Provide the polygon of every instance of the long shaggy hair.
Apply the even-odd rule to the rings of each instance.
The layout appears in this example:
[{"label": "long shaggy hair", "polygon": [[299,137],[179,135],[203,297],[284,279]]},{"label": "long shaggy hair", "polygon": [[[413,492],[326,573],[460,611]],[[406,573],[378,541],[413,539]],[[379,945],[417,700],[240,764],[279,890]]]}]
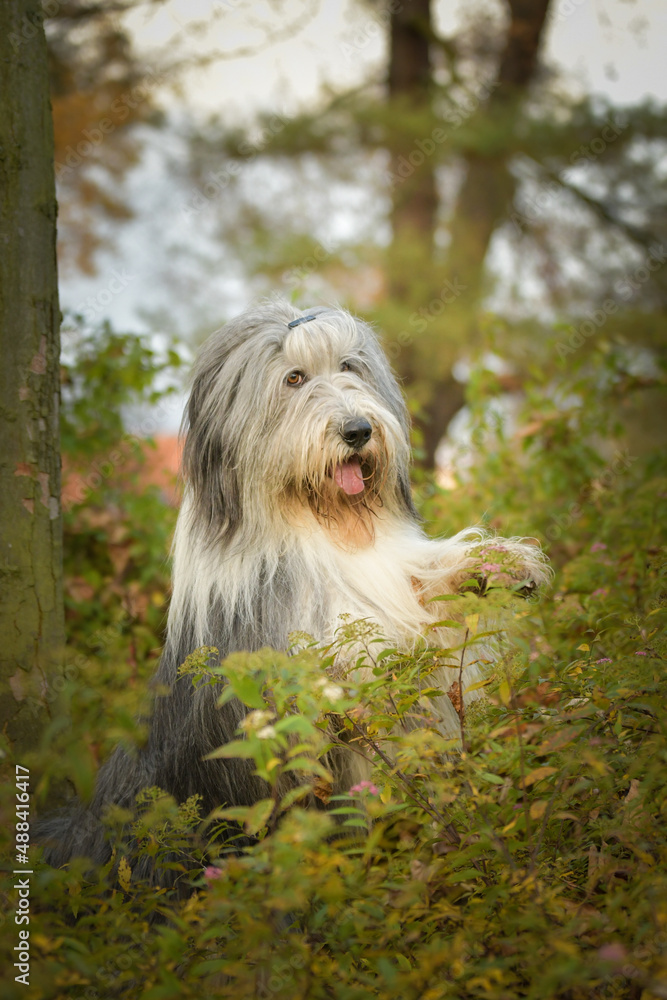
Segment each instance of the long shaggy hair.
[{"label": "long shaggy hair", "polygon": [[[165,646],[155,680],[164,694],[156,696],[147,745],[136,757],[119,748],[100,772],[95,798],[87,814],[57,820],[50,828],[50,863],[61,864],[75,854],[103,861],[110,855],[99,819],[111,802],[131,808],[141,787],[159,786],[181,802],[197,792],[206,811],[221,805],[249,805],[267,793],[249,760],[204,759],[212,750],[233,739],[246,710],[237,700],[217,708],[217,691],[210,686],[194,687],[189,676],[178,676],[178,668],[193,650],[203,645],[217,647],[222,658],[235,651],[288,648],[290,632],[305,631],[324,644],[332,641],[344,617],[371,621],[390,645],[410,650],[440,613],[431,596],[455,593],[480,563],[484,534],[471,528],[449,539],[432,540],[423,533],[411,499],[409,475],[409,419],[401,392],[371,327],[340,309],[316,309],[304,315],[284,301],[271,301],[243,314],[211,337],[196,361],[186,419],[187,434],[183,461],[186,490],[176,529],[173,552],[173,588]],[[549,572],[540,549],[521,540],[493,541],[503,550],[510,577],[534,585],[546,580]],[[459,731],[459,718],[448,696],[433,698],[433,708],[440,730],[448,735]],[[428,683],[447,692],[459,671],[444,666]],[[482,678],[476,658],[469,656],[463,671],[463,689]],[[449,629],[433,630],[433,642],[447,647],[459,641]]]}]

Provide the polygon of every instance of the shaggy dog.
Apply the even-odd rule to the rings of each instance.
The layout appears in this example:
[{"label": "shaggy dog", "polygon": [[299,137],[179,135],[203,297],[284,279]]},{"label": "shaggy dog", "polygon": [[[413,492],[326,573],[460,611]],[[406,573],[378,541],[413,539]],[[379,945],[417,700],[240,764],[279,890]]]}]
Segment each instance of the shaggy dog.
[{"label": "shaggy dog", "polygon": [[[245,313],[209,338],[196,363],[187,411],[184,457],[185,493],[174,540],[173,587],[166,642],[156,678],[162,694],[155,699],[147,745],[134,757],[119,748],[101,770],[91,810],[62,818],[51,824],[49,860],[58,865],[79,854],[104,862],[110,853],[99,818],[110,803],[133,808],[137,792],[147,786],[159,786],[181,802],[197,792],[206,811],[221,805],[250,805],[267,794],[250,760],[204,759],[211,751],[233,739],[246,711],[236,699],[218,708],[218,690],[176,673],[187,656],[202,645],[217,647],[223,660],[230,652],[263,648],[288,649],[290,632],[305,631],[324,644],[332,641],[343,617],[371,621],[390,645],[409,650],[440,613],[441,606],[428,601],[437,594],[454,594],[483,561],[484,544],[500,548],[509,579],[534,585],[547,579],[548,571],[540,549],[519,540],[484,542],[483,532],[470,528],[449,539],[430,539],[421,529],[410,494],[409,414],[396,381],[371,327],[340,309],[316,309],[304,315],[284,301],[271,301]],[[459,718],[448,696],[433,698],[433,710],[442,733],[459,733]],[[443,666],[428,682],[447,692],[459,671]],[[467,656],[462,679],[463,690],[482,677],[475,656]],[[432,630],[433,641],[445,647],[462,640],[449,630]]]}]

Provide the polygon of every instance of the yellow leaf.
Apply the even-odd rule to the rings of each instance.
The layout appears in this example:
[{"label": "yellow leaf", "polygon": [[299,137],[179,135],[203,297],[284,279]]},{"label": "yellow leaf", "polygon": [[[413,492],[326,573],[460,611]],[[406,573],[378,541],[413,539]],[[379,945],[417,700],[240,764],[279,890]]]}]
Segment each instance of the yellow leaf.
[{"label": "yellow leaf", "polygon": [[492,682],[493,678],[486,678],[466,687],[464,693],[471,692],[482,688],[487,686]]},{"label": "yellow leaf", "polygon": [[503,705],[507,706],[510,702],[511,695],[511,691],[509,683],[507,680],[504,680],[500,683],[498,691],[499,697]]},{"label": "yellow leaf", "polygon": [[479,618],[479,614],[478,613],[465,616],[465,623],[470,632],[474,636],[478,630]]},{"label": "yellow leaf", "polygon": [[577,945],[573,942],[553,938],[551,943],[554,949],[570,957],[576,957],[580,954]]},{"label": "yellow leaf", "polygon": [[52,939],[42,934],[36,933],[32,933],[31,942],[41,949],[44,952],[57,951],[61,945],[63,941],[62,937]]},{"label": "yellow leaf", "polygon": [[119,863],[117,871],[117,875],[120,886],[124,891],[129,891],[131,879],[131,869],[125,857],[122,857]]},{"label": "yellow leaf", "polygon": [[530,817],[535,820],[542,818],[547,808],[548,804],[548,800],[537,800],[532,803],[530,807]]},{"label": "yellow leaf", "polygon": [[577,650],[584,651],[590,651],[590,647],[588,644],[584,643],[577,647]]},{"label": "yellow leaf", "polygon": [[541,766],[528,774],[524,780],[524,787],[527,787],[557,772],[557,768],[549,766]]},{"label": "yellow leaf", "polygon": [[602,759],[598,757],[592,752],[588,750],[584,750],[582,753],[583,760],[598,774],[603,776],[608,773],[608,768]]}]

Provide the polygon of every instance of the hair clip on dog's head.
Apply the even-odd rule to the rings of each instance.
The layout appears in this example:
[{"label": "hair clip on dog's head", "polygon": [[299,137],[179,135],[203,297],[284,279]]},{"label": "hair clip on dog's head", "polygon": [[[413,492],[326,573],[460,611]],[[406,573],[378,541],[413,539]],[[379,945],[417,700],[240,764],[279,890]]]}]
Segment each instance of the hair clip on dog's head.
[{"label": "hair clip on dog's head", "polygon": [[317,319],[317,315],[309,315],[307,316],[301,317],[294,320],[287,324],[288,328],[293,328],[301,324]]}]

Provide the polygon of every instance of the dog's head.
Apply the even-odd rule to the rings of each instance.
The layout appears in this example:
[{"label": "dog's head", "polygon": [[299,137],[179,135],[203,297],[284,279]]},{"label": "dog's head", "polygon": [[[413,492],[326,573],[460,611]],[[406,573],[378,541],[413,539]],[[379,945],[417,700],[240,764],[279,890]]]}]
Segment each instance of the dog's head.
[{"label": "dog's head", "polygon": [[341,309],[317,309],[303,314],[284,301],[269,301],[245,313],[211,336],[197,359],[186,417],[187,436],[184,452],[184,472],[189,485],[193,516],[225,533],[233,533],[244,519],[256,522],[279,515],[293,518],[306,509],[331,526],[355,520],[369,524],[372,512],[383,506],[404,515],[413,511],[409,487],[409,421],[403,397],[375,335],[369,326]]}]

